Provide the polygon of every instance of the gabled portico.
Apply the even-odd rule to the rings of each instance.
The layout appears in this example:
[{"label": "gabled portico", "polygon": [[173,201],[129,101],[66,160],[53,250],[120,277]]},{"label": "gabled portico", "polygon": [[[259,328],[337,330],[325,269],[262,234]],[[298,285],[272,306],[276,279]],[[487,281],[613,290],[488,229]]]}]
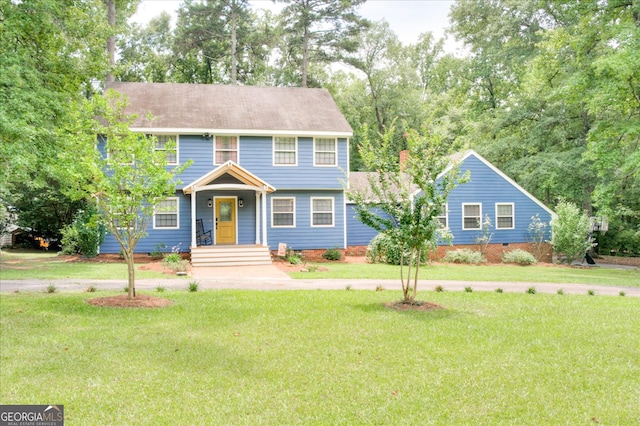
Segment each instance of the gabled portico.
[{"label": "gabled portico", "polygon": [[[218,231],[218,221],[220,202],[227,203],[225,211],[229,218],[236,222],[231,226],[238,227],[238,209],[243,207],[244,203],[243,199],[237,196],[243,192],[250,191],[255,192],[255,244],[267,247],[267,212],[266,195],[276,190],[273,186],[256,176],[233,161],[229,161],[217,167],[183,188],[183,193],[191,196],[191,246],[192,250],[197,247],[196,229],[197,211],[197,195],[207,192],[211,194],[225,194],[223,195],[209,195],[208,207],[211,208],[215,217],[213,223]],[[225,244],[235,244],[231,241],[224,241],[214,236],[214,245]]]}]

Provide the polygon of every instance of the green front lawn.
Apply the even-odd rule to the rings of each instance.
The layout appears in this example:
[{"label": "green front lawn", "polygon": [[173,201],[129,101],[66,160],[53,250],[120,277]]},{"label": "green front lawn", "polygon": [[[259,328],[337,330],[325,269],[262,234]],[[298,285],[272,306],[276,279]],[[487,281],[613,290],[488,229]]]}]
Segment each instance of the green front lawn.
[{"label": "green front lawn", "polygon": [[81,293],[1,295],[0,400],[3,404],[63,404],[68,424],[162,425],[189,424],[253,425],[260,424],[485,424],[637,424],[640,404],[640,371],[639,354],[640,306],[636,298],[451,292],[420,292],[420,298],[441,304],[447,309],[428,312],[397,312],[384,308],[382,303],[400,298],[400,292],[346,291],[286,291],[280,292],[216,291],[192,293],[175,291],[157,294],[175,300],[173,307],[158,309],[129,309],[97,308],[85,302],[96,294]]},{"label": "green front lawn", "polygon": [[[65,279],[69,278],[76,279],[127,279],[127,263],[108,263],[96,261],[71,261],[66,257],[60,256],[55,252],[33,251],[10,251],[2,250],[0,254],[0,278],[7,280],[38,279],[46,280]],[[140,269],[140,265],[136,265],[136,278],[176,278],[175,275]]]},{"label": "green front lawn", "polygon": [[[420,279],[429,280],[524,282],[569,283],[601,285],[632,286],[640,286],[640,270],[621,270],[592,267],[579,268],[562,266],[535,266],[493,265],[434,264],[420,267]],[[399,279],[399,266],[376,264],[355,264],[326,262],[314,264],[321,269],[329,269],[315,272],[291,272],[293,278],[306,279],[321,279],[325,278],[338,279]]]}]

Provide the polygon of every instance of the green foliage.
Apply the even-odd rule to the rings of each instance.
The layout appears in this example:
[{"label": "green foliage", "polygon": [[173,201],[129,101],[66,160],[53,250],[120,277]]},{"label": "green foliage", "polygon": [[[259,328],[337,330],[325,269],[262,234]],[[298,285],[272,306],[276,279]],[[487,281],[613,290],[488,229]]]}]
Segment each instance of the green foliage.
[{"label": "green foliage", "polygon": [[188,291],[191,292],[197,292],[198,290],[199,285],[197,281],[191,281],[188,286]]},{"label": "green foliage", "polygon": [[[63,159],[69,170],[68,175],[70,180],[77,183],[78,192],[94,199],[108,231],[118,242],[128,266],[129,286],[129,298],[135,297],[135,270],[133,264],[133,252],[140,239],[146,235],[147,226],[157,206],[168,197],[174,195],[178,174],[191,165],[191,160],[177,167],[167,167],[167,154],[175,149],[175,142],[167,144],[167,151],[155,150],[155,138],[132,132],[129,128],[137,117],[125,115],[126,100],[113,90],[108,90],[104,96],[95,96],[79,106],[73,119],[73,125],[64,131],[69,140],[70,151]],[[96,149],[96,135],[100,135],[100,141],[107,156]]]},{"label": "green foliage", "polygon": [[46,293],[51,293],[49,294],[56,293],[57,291],[57,289],[55,285],[53,284],[49,284],[46,289]]},{"label": "green foliage", "polygon": [[[393,265],[400,265],[401,260],[405,266],[409,264],[410,254],[406,249],[403,251],[396,240],[393,239],[391,235],[384,233],[379,233],[371,240],[367,248],[365,256],[368,263],[381,263]],[[422,264],[426,262],[426,250],[421,253],[420,262]]]},{"label": "green foliage", "polygon": [[85,209],[78,212],[73,223],[62,230],[62,251],[66,254],[74,254],[78,253],[88,257],[95,257],[98,253],[99,246],[104,240],[106,231],[101,217],[93,206],[89,205]]},{"label": "green foliage", "polygon": [[522,265],[531,265],[537,263],[537,261],[534,256],[530,253],[524,250],[520,249],[516,249],[503,253],[502,258],[502,262],[507,263],[514,263]]},{"label": "green foliage", "polygon": [[526,291],[526,293],[531,294],[536,294],[537,292],[536,288],[534,287],[529,287]]},{"label": "green foliage", "polygon": [[528,227],[528,240],[534,247],[534,252],[533,254],[536,260],[541,260],[543,253],[543,245],[547,239],[547,228],[548,224],[540,219],[539,214],[535,214],[537,215],[531,217],[531,221]]},{"label": "green foliage", "polygon": [[563,256],[565,261],[570,264],[576,260],[582,259],[585,254],[593,245],[589,237],[590,229],[589,217],[571,202],[561,201],[556,208],[557,217],[551,221],[552,235],[551,243],[557,254]]},{"label": "green foliage", "polygon": [[323,254],[323,258],[332,261],[337,261],[342,259],[342,252],[339,248],[335,247],[336,248],[327,249]]},{"label": "green foliage", "polygon": [[485,263],[486,261],[482,253],[468,249],[458,249],[454,250],[448,250],[444,257],[445,262],[457,263],[476,264]]},{"label": "green foliage", "polygon": [[302,263],[302,258],[301,254],[297,253],[292,249],[291,248],[287,248],[286,254],[284,258],[288,262],[293,265],[297,265]]},{"label": "green foliage", "polygon": [[464,289],[464,291],[468,293],[472,293],[473,291],[472,287],[468,286],[467,285]]},{"label": "green foliage", "polygon": [[474,239],[476,245],[480,246],[480,253],[485,257],[487,248],[491,241],[493,237],[493,233],[490,232],[492,227],[492,223],[491,218],[486,214],[482,223],[482,234],[478,236]]},{"label": "green foliage", "polygon": [[[405,301],[414,300],[417,290],[417,279],[422,256],[426,251],[436,246],[438,238],[442,235],[438,218],[442,211],[448,196],[455,186],[468,180],[468,175],[460,176],[456,164],[449,168],[448,146],[439,135],[431,133],[425,129],[421,134],[414,130],[407,130],[404,135],[408,150],[407,161],[400,165],[394,149],[395,126],[391,126],[379,135],[379,140],[374,143],[365,134],[360,147],[361,157],[367,169],[374,171],[368,174],[369,189],[361,191],[348,190],[348,197],[355,202],[358,218],[366,225],[389,237],[398,248],[400,269],[400,276]],[[405,281],[403,265],[407,262],[407,277]],[[412,295],[409,291],[412,278],[414,282]]]}]

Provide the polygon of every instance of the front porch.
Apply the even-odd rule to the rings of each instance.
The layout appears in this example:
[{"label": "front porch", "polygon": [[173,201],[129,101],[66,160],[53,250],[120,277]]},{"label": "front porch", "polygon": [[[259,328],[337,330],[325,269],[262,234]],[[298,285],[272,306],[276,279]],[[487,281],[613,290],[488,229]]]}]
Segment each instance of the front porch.
[{"label": "front porch", "polygon": [[228,161],[182,189],[184,193],[191,196],[191,258],[193,267],[264,265],[271,263],[267,238],[267,195],[276,189],[261,179],[255,176],[232,161]]}]

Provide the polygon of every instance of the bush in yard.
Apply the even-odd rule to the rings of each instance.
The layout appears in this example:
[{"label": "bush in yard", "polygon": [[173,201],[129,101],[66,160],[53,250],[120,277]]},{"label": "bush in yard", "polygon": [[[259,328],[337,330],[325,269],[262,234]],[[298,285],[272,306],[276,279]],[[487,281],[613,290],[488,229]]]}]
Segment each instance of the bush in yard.
[{"label": "bush in yard", "polygon": [[98,253],[98,247],[104,240],[106,229],[95,207],[89,205],[86,209],[78,212],[72,224],[65,227],[62,231],[62,252],[65,254],[74,254],[78,253],[88,257],[95,257]]},{"label": "bush in yard", "polygon": [[468,249],[459,249],[455,250],[451,250],[447,252],[444,258],[445,262],[458,263],[463,263],[474,264],[485,263],[486,261],[482,253]]},{"label": "bush in yard", "polygon": [[556,212],[558,216],[551,221],[552,235],[551,243],[555,251],[560,255],[564,256],[566,262],[570,264],[576,260],[582,259],[587,251],[594,246],[589,236],[590,230],[590,224],[588,216],[574,204],[566,201],[561,201],[556,208]]},{"label": "bush in yard", "polygon": [[[384,233],[380,233],[373,238],[367,248],[365,256],[368,263],[382,263],[394,265],[400,265],[401,257],[403,260],[405,265],[407,265],[409,258],[409,252],[407,251],[403,254],[399,244],[389,235]],[[420,263],[426,263],[426,250],[420,255]]]},{"label": "bush in yard", "polygon": [[511,251],[506,252],[502,255],[502,259],[503,263],[515,263],[521,265],[529,265],[537,263],[536,258],[530,253],[524,250],[520,249],[516,249]]},{"label": "bush in yard", "polygon": [[331,249],[327,249],[324,253],[322,257],[327,260],[336,261],[341,260],[342,258],[342,253],[340,249],[336,247]]}]

